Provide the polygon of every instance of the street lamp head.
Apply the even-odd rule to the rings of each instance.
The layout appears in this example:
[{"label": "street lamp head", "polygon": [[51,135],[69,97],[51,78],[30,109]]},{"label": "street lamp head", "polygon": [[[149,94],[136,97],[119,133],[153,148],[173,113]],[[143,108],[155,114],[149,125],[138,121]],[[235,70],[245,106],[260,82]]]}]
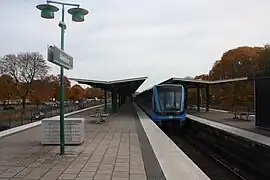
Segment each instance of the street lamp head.
[{"label": "street lamp head", "polygon": [[78,8],[72,8],[68,10],[68,13],[72,15],[72,20],[76,22],[83,22],[84,20],[84,16],[88,14],[88,11],[85,9],[77,7]]},{"label": "street lamp head", "polygon": [[37,8],[37,9],[41,10],[41,17],[44,18],[49,19],[53,19],[54,17],[54,12],[56,12],[60,9],[55,6],[48,4],[41,4],[36,6]]}]

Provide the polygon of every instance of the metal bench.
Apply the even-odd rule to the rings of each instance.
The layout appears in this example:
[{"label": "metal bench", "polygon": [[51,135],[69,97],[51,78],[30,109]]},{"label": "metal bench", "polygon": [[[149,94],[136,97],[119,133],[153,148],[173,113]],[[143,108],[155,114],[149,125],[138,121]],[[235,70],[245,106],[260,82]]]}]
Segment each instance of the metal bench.
[{"label": "metal bench", "polygon": [[98,117],[97,121],[95,122],[99,124],[101,124],[99,123],[105,122],[105,118],[109,116],[109,114],[107,113],[105,113],[99,110],[95,110],[97,111],[91,113],[90,111],[89,116],[92,117]]},{"label": "metal bench", "polygon": [[[244,120],[243,115],[245,117],[247,118],[245,120],[249,120],[250,110],[248,107],[244,106],[235,106],[234,109],[234,119],[237,119]],[[239,118],[236,116],[239,115]]]}]

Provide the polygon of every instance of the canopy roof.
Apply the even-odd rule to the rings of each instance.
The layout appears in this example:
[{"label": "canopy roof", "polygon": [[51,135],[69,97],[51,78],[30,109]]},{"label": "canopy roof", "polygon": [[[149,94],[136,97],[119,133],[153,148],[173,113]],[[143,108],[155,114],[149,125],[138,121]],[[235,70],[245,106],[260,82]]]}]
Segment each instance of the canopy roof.
[{"label": "canopy roof", "polygon": [[76,81],[81,84],[86,84],[96,88],[100,88],[105,89],[109,91],[116,91],[118,94],[123,95],[132,95],[143,83],[147,78],[148,77],[140,77],[136,78],[133,78],[117,80],[108,81],[94,80],[84,79],[74,78],[70,78],[68,79]]},{"label": "canopy roof", "polygon": [[160,83],[158,84],[180,84],[186,87],[187,88],[204,87],[211,85],[214,85],[227,83],[240,81],[244,81],[251,80],[247,77],[235,78],[232,79],[218,80],[213,81],[201,80],[190,79],[180,78],[173,77]]}]

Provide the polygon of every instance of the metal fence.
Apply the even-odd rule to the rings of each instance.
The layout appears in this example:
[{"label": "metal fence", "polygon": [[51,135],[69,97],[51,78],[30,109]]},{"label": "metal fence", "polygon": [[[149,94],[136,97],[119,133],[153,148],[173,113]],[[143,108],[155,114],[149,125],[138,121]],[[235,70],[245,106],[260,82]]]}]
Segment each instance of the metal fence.
[{"label": "metal fence", "polygon": [[[14,110],[2,110],[2,112],[0,112],[0,131],[4,129],[15,127],[33,122],[37,121],[41,120],[39,119],[32,118],[35,114],[39,114],[39,116],[41,111],[42,113],[42,118],[47,118],[59,115],[60,113],[60,108],[58,107],[43,107],[38,109],[36,108],[29,108]],[[72,104],[66,105],[64,109],[66,111],[63,113],[67,113],[87,108],[92,106],[99,105],[103,103],[103,101],[96,101],[94,102],[86,103]]]}]

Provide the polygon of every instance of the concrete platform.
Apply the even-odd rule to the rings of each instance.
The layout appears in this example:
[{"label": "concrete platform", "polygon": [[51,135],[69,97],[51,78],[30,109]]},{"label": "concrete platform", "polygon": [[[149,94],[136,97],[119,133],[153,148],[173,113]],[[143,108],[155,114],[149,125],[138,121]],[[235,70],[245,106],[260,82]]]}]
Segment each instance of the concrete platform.
[{"label": "concrete platform", "polygon": [[220,129],[244,138],[252,140],[265,145],[270,146],[270,131],[265,130],[258,128],[255,127],[255,118],[251,116],[252,117],[248,117],[252,120],[248,121],[244,120],[233,119],[234,115],[231,113],[219,111],[211,111],[211,110],[208,112],[196,112],[191,111],[190,110],[189,115],[186,116],[192,119],[203,123],[209,125],[213,126]]},{"label": "concrete platform", "polygon": [[190,158],[170,139],[151,119],[137,106],[135,106],[140,121],[146,134],[149,141],[157,159],[167,180],[177,180],[181,179],[186,180],[209,180],[209,178]]},{"label": "concrete platform", "polygon": [[109,116],[106,122],[101,124],[96,124],[94,120],[89,117],[89,111],[87,111],[69,116],[70,117],[82,117],[86,119],[85,126],[85,140],[83,144],[79,146],[66,146],[66,155],[62,157],[56,154],[60,151],[58,146],[45,146],[41,145],[41,126],[35,127],[0,139],[0,179],[25,179],[32,180],[36,179],[43,180],[66,179],[88,180],[95,179],[105,180],[109,179],[116,180],[147,180],[139,138],[136,127],[136,117],[130,106],[121,108],[119,113]]},{"label": "concrete platform", "polygon": [[234,115],[231,113],[219,111],[210,111],[208,112],[189,112],[189,114],[204,118],[214,121],[229,125],[242,129],[252,132],[256,133],[270,137],[270,131],[261,129],[255,127],[255,118],[256,117],[252,116],[249,117],[250,121],[243,120],[233,119]]},{"label": "concrete platform", "polygon": [[72,146],[66,146],[66,156],[59,156],[59,146],[42,146],[41,141],[42,135],[41,126],[34,127],[0,139],[0,179],[19,180],[19,179],[32,180],[55,180],[59,179],[68,180],[144,180],[176,180],[180,179],[191,180],[208,180],[209,178],[198,168],[194,162],[157,127],[149,117],[144,114],[142,110],[130,103],[122,106],[118,112],[108,117],[104,123],[97,124],[95,118],[90,117],[90,113],[93,109],[71,115],[66,117],[81,118],[85,118],[85,140],[82,145]]}]

